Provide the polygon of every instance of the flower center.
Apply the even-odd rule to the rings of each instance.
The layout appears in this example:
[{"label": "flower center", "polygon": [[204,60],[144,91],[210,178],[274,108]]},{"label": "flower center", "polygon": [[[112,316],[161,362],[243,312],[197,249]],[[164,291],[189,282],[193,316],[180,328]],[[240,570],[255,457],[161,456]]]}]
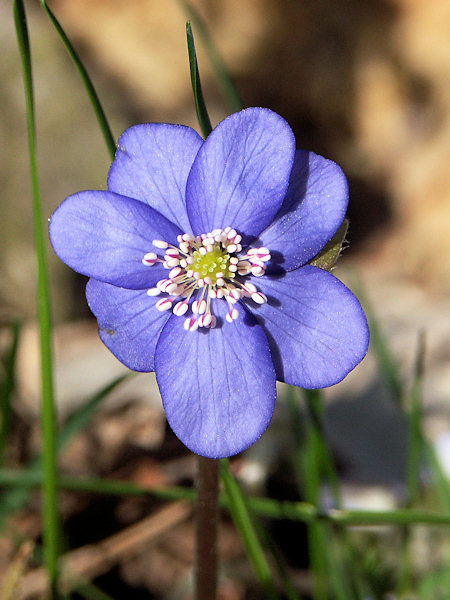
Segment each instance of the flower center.
[{"label": "flower center", "polygon": [[210,277],[213,286],[217,283],[218,275],[226,280],[235,276],[229,269],[230,263],[230,256],[227,252],[220,248],[219,244],[215,243],[211,251],[201,254],[199,250],[195,250],[192,254],[194,261],[192,265],[192,270],[200,275],[201,278]]},{"label": "flower center", "polygon": [[241,237],[231,226],[195,237],[189,233],[177,236],[178,248],[161,240],[153,240],[153,246],[159,250],[166,250],[163,259],[155,252],[146,253],[141,262],[147,267],[160,263],[169,270],[168,277],[160,280],[155,287],[146,291],[151,296],[166,295],[154,305],[161,311],[172,309],[175,315],[182,316],[190,309],[192,316],[186,318],[184,324],[185,330],[194,331],[199,327],[213,328],[216,324],[216,319],[213,313],[211,304],[213,299],[223,299],[228,303],[229,309],[225,318],[229,323],[238,318],[239,312],[234,305],[242,298],[250,298],[258,304],[266,303],[267,299],[252,283],[244,281],[246,275],[262,276],[265,271],[265,264],[271,257],[268,248],[250,248],[242,255]]}]

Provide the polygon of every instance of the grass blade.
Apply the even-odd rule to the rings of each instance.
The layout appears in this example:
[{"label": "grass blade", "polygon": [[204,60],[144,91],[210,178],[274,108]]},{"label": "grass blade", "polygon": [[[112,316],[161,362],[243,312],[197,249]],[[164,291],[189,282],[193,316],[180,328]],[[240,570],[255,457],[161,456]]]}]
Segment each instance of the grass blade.
[{"label": "grass blade", "polygon": [[209,34],[206,26],[195,7],[189,2],[185,0],[177,0],[182,7],[198,33],[204,47],[219,86],[220,90],[229,110],[231,113],[240,111],[243,106],[235,87],[230,77],[223,61],[216,49]]},{"label": "grass blade", "polygon": [[81,78],[93,108],[108,151],[112,159],[114,159],[116,147],[116,144],[108,122],[94,86],[82,62],[58,20],[48,6],[45,0],[40,0],[41,5],[55,28],[61,40],[78,72]]},{"label": "grass blade", "polygon": [[[448,511],[436,512],[413,509],[401,509],[377,511],[371,510],[318,509],[313,505],[307,502],[299,502],[279,501],[262,497],[251,497],[246,499],[246,503],[250,511],[260,516],[272,519],[286,519],[308,523],[319,521],[344,526],[412,525],[423,525],[450,526],[450,515]],[[96,479],[60,476],[60,488],[70,490],[92,493],[133,496],[155,495],[163,499],[195,499],[195,493],[185,488],[147,488],[131,483],[108,479]],[[22,488],[26,487],[31,488],[40,486],[42,482],[42,475],[40,471],[31,474],[29,470],[0,469],[0,487]],[[227,498],[224,494],[220,499],[220,505],[225,508],[229,505]]]},{"label": "grass blade", "polygon": [[228,460],[222,458],[220,470],[227,505],[235,525],[241,537],[244,547],[264,592],[267,598],[272,600],[277,598],[274,583],[272,579],[271,571],[260,543],[250,516],[245,498],[238,484],[231,473]]},{"label": "grass blade", "polygon": [[57,503],[57,488],[56,421],[53,384],[51,335],[51,317],[47,267],[41,203],[36,153],[35,121],[31,55],[25,11],[22,0],[13,0],[14,19],[20,54],[25,92],[32,199],[34,240],[37,258],[37,293],[41,370],[41,421],[43,448],[43,517],[44,539],[44,561],[52,592],[52,596],[56,598],[56,590],[59,548],[59,521]]},{"label": "grass blade", "polygon": [[423,331],[419,335],[415,365],[413,382],[410,397],[410,405],[408,413],[408,443],[407,466],[406,480],[408,497],[407,504],[410,507],[414,506],[418,500],[420,485],[420,460],[422,452],[422,440],[424,438],[421,425],[422,409],[422,388],[424,371],[425,337]]},{"label": "grass blade", "polygon": [[212,129],[211,122],[206,107],[201,86],[193,34],[192,31],[191,24],[187,21],[186,26],[187,41],[189,60],[191,81],[195,105],[198,121],[204,137],[205,138],[211,133]]}]

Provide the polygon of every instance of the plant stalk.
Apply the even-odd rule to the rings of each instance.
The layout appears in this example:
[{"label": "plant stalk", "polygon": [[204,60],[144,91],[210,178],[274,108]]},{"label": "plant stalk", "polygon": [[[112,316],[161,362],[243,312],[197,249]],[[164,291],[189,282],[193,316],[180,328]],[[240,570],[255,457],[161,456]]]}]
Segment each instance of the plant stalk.
[{"label": "plant stalk", "polygon": [[195,539],[195,600],[216,600],[217,591],[218,551],[217,547],[218,529],[219,461],[197,456],[197,477],[196,481],[197,497]]}]

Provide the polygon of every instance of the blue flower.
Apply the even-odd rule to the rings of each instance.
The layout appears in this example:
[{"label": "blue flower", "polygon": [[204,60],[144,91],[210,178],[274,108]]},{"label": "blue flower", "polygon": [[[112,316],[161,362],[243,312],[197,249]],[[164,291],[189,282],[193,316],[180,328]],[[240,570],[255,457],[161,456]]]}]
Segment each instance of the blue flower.
[{"label": "blue flower", "polygon": [[281,117],[265,108],[250,108],[225,118],[205,141],[190,127],[152,123],[133,126],[122,134],[108,177],[108,191],[84,191],[68,197],[53,214],[50,223],[50,240],[57,255],[74,270],[90,277],[86,291],[88,304],[98,321],[100,338],[114,355],[133,371],[155,372],[168,421],[178,438],[195,453],[212,458],[230,456],[247,448],[261,436],[271,420],[276,396],[276,380],[307,388],[322,388],[339,382],[364,358],[368,343],[368,325],[357,298],[338,280],[328,272],[308,264],[337,231],[346,213],[348,191],[345,176],[336,164],[309,151],[296,150],[293,132]]}]

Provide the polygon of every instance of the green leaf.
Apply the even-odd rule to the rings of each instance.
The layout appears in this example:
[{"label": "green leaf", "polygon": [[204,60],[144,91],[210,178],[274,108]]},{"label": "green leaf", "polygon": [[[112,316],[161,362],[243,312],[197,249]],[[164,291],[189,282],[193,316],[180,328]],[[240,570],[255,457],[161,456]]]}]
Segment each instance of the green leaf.
[{"label": "green leaf", "polygon": [[202,42],[213,71],[222,94],[227,104],[230,113],[239,112],[243,106],[235,87],[229,75],[222,59],[216,50],[205,24],[192,3],[185,0],[178,0],[179,4],[183,7],[184,11],[194,26]]},{"label": "green leaf", "polygon": [[277,599],[274,583],[272,579],[271,571],[260,543],[247,506],[246,499],[230,470],[227,458],[220,461],[220,472],[225,494],[226,502],[234,523],[240,535],[247,554],[267,598],[272,599]]},{"label": "green leaf", "polygon": [[106,146],[112,159],[114,159],[116,147],[115,141],[105,114],[93,84],[82,62],[66,34],[64,30],[55,16],[48,6],[45,0],[40,0],[41,5],[55,28],[61,40],[77,70],[81,78],[93,108],[101,131],[103,135]]},{"label": "green leaf", "polygon": [[211,133],[212,128],[209,116],[206,107],[201,86],[193,34],[191,26],[189,22],[186,22],[186,29],[187,41],[189,60],[191,81],[195,105],[198,121],[204,137],[205,138]]},{"label": "green leaf", "polygon": [[346,218],[335,234],[331,239],[324,247],[310,262],[311,265],[318,267],[324,270],[330,271],[336,263],[341,253],[345,243],[346,233],[347,235],[349,221]]},{"label": "green leaf", "polygon": [[44,560],[50,584],[51,596],[56,598],[56,585],[58,572],[59,538],[59,517],[57,503],[57,474],[56,433],[57,429],[54,397],[51,334],[51,315],[45,240],[37,163],[36,148],[34,101],[31,58],[31,54],[25,10],[22,0],[13,0],[13,10],[15,26],[21,60],[26,104],[29,162],[32,193],[32,205],[34,240],[37,260],[37,297],[41,370],[41,426],[43,449],[43,469],[44,477],[43,486]]}]

